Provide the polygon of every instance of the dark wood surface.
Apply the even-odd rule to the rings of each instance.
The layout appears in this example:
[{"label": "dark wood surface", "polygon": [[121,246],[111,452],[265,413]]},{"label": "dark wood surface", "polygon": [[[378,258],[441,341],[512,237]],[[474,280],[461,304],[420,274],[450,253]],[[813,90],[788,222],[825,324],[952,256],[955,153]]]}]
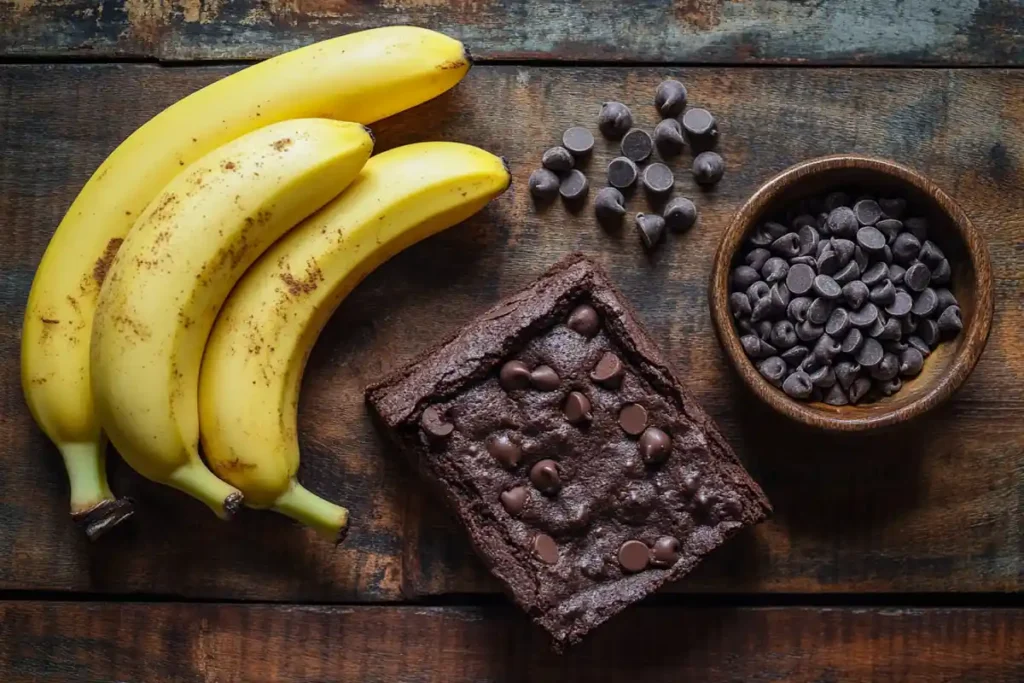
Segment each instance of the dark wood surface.
[{"label": "dark wood surface", "polygon": [[862,609],[828,608],[695,609],[640,606],[618,617],[564,657],[552,654],[542,633],[509,607],[332,607],[164,603],[96,604],[26,602],[0,604],[0,665],[7,683],[65,680],[158,681],[162,683],[343,680],[364,683],[408,683],[438,680],[483,683],[510,681],[581,683],[621,681],[734,683],[770,681],[863,683],[965,681],[984,683],[1019,683],[1024,677],[1024,659],[1008,655],[1024,653],[1024,611],[1017,609]]},{"label": "dark wood surface", "polygon": [[[1024,480],[1024,69],[1024,23],[1019,2],[718,2],[636,3],[610,9],[607,3],[360,3],[81,2],[77,0],[9,0],[0,7],[0,445],[0,680],[604,680],[815,681],[1016,681],[1023,680]],[[137,519],[93,545],[67,519],[67,483],[58,455],[32,423],[21,396],[17,367],[21,317],[34,270],[56,223],[91,172],[125,135],[168,104],[239,67],[110,63],[116,58],[211,59],[259,57],[356,27],[405,21],[450,29],[486,58],[788,64],[782,67],[543,66],[527,62],[477,66],[453,93],[374,127],[379,150],[422,139],[464,140],[508,157],[515,186],[479,216],[404,253],[372,275],[338,310],[313,353],[299,409],[305,485],[352,508],[353,532],[338,550],[280,516],[245,510],[235,522],[221,523],[196,501],[144,480],[112,456],[112,484],[137,500]],[[362,401],[362,387],[528,281],[572,250],[583,250],[604,264],[774,502],[776,518],[731,542],[670,591],[710,596],[662,596],[599,629],[594,640],[561,660],[548,653],[542,635],[506,603],[454,524],[373,429]],[[716,243],[735,211],[771,175],[810,156],[851,151],[892,158],[925,173],[959,202],[986,238],[992,259],[995,312],[989,344],[974,373],[950,403],[900,429],[876,436],[838,437],[803,430],[762,408],[730,371],[711,330],[706,289]],[[526,180],[544,150],[572,123],[594,124],[600,102],[617,98],[631,105],[640,125],[654,125],[653,88],[665,74],[683,78],[694,104],[708,106],[720,119],[727,176],[713,192],[699,192],[677,161],[677,192],[693,197],[702,213],[699,225],[647,258],[632,231],[608,235],[594,226],[589,208],[574,216],[558,203],[538,214],[526,193]],[[815,68],[833,64],[992,65],[1000,68]],[[588,169],[595,189],[614,148],[601,140]],[[794,603],[805,607],[686,609],[686,603]],[[874,605],[863,609],[822,607],[825,593],[835,602]],[[907,592],[917,608],[896,610]]]},{"label": "dark wood surface", "polygon": [[440,30],[468,42],[475,55],[487,59],[528,59],[724,63],[788,63],[1018,65],[1024,63],[1020,0],[905,0],[667,0],[634,2],[539,0],[375,0],[355,2],[340,0],[272,0],[224,2],[219,0],[6,0],[0,4],[0,55],[18,57],[151,58],[173,60],[261,58],[335,35],[385,24],[412,24]]}]

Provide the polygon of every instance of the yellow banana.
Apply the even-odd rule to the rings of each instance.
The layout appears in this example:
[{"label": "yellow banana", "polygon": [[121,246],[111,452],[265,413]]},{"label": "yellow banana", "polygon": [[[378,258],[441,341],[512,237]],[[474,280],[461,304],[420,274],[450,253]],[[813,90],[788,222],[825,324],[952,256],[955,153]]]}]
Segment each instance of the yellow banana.
[{"label": "yellow banana", "polygon": [[362,125],[325,119],[301,119],[273,124],[236,139],[201,158],[175,177],[150,203],[121,245],[101,290],[92,331],[90,366],[93,397],[100,424],[124,459],[144,477],[179,488],[203,501],[221,517],[228,518],[240,504],[241,494],[217,478],[204,466],[199,454],[198,381],[203,349],[220,308],[243,271],[271,244],[293,226],[328,202],[354,179],[372,152],[372,137]]},{"label": "yellow banana", "polygon": [[207,346],[200,374],[200,430],[205,457],[215,473],[241,490],[249,507],[274,509],[339,540],[346,528],[348,511],[313,494],[294,480],[300,459],[296,427],[299,389],[308,355],[326,321],[349,292],[376,267],[406,247],[466,219],[507,188],[511,179],[502,159],[472,146],[447,142],[429,142],[400,147],[371,158],[350,188],[275,244],[239,281],[218,317]]},{"label": "yellow banana", "polygon": [[51,240],[34,279],[24,318],[22,345],[22,381],[27,403],[37,423],[60,450],[71,478],[71,509],[76,518],[86,518],[89,532],[109,527],[128,511],[125,503],[117,504],[107,486],[104,462],[104,446],[89,389],[88,345],[99,288],[120,242],[151,200],[180,170],[215,148],[265,125],[293,118],[324,117],[368,124],[433,98],[458,83],[471,65],[463,44],[433,31],[410,27],[389,27],[360,32],[310,45],[237,72],[179,101],[149,121],[123,142],[94,173],[68,211]]}]

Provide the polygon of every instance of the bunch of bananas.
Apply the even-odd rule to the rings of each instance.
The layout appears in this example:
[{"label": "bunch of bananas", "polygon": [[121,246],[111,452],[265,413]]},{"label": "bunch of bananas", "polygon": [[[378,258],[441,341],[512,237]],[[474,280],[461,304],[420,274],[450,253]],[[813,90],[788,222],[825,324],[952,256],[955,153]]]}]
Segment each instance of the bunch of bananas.
[{"label": "bunch of bananas", "polygon": [[347,527],[348,511],[309,492],[295,480],[299,457],[296,417],[300,384],[308,355],[326,321],[348,293],[377,266],[406,247],[467,218],[506,189],[511,179],[503,160],[472,146],[446,142],[415,143],[374,156],[370,123],[433,98],[458,83],[471,66],[463,44],[435,32],[411,27],[391,27],[366,31],[314,44],[240,71],[174,104],[137,130],[106,159],[83,188],[53,236],[35,276],[28,301],[22,339],[22,377],[25,396],[35,420],[60,450],[71,481],[71,513],[93,539],[131,514],[131,501],[114,498],[106,481],[104,456],[107,437],[136,472],[195,496],[226,519],[242,504],[279,511],[339,540]]}]

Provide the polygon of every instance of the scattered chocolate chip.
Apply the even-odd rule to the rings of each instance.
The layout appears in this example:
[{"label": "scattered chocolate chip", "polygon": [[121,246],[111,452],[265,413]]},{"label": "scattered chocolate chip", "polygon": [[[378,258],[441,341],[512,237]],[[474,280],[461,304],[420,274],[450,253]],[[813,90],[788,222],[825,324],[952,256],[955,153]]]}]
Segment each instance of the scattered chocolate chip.
[{"label": "scattered chocolate chip", "polygon": [[606,138],[613,139],[620,139],[632,126],[633,120],[630,108],[619,102],[611,101],[605,103],[602,107],[598,118],[599,129]]},{"label": "scattered chocolate chip", "polygon": [[569,200],[578,200],[587,194],[589,187],[589,183],[585,175],[579,169],[573,169],[566,174],[562,179],[559,188],[559,192],[564,199]]},{"label": "scattered chocolate chip", "polygon": [[673,117],[677,116],[682,112],[686,105],[687,99],[687,91],[684,85],[677,80],[671,79],[666,79],[659,84],[656,90],[654,103],[660,114],[664,117]]},{"label": "scattered chocolate chip", "polygon": [[787,371],[786,363],[779,356],[773,356],[763,360],[757,365],[760,374],[777,387],[781,382]]},{"label": "scattered chocolate chip", "polygon": [[680,554],[680,543],[676,538],[669,536],[666,536],[658,538],[654,543],[651,562],[654,566],[663,567],[669,567],[673,565],[678,561]]},{"label": "scattered chocolate chip", "polygon": [[654,248],[660,241],[664,233],[665,223],[664,219],[660,216],[656,214],[637,213],[635,221],[637,230],[645,249],[649,250]]},{"label": "scattered chocolate chip", "polygon": [[556,542],[548,535],[541,533],[534,538],[533,545],[533,551],[541,561],[547,564],[557,564],[559,557],[559,551]]},{"label": "scattered chocolate chip", "polygon": [[[614,390],[620,387],[625,373],[623,364],[617,355],[611,352],[605,352],[594,368],[590,375],[591,379],[595,382],[606,388]],[[741,294],[739,295],[746,300],[745,296]]]},{"label": "scattered chocolate chip", "polygon": [[[698,214],[696,207],[692,201],[685,197],[676,197],[668,202],[664,210],[663,215],[667,226],[671,229],[677,232],[683,231],[688,229],[696,223]],[[770,253],[766,250],[762,250],[765,254],[765,259],[767,259]]]},{"label": "scattered chocolate chip", "polygon": [[715,152],[708,151],[701,153],[693,160],[692,171],[695,180],[698,184],[707,186],[717,184],[724,174],[725,168],[724,161],[720,155]]},{"label": "scattered chocolate chip", "polygon": [[537,200],[549,200],[559,193],[560,180],[557,175],[548,169],[544,168],[540,168],[532,172],[528,183],[530,192]]},{"label": "scattered chocolate chip", "polygon": [[490,436],[486,443],[486,448],[489,454],[493,457],[504,467],[510,469],[517,466],[521,458],[522,452],[520,446],[515,443],[506,435],[502,434]]},{"label": "scattered chocolate chip", "polygon": [[607,177],[609,184],[615,188],[624,189],[632,186],[636,181],[639,175],[639,171],[635,163],[630,159],[624,156],[620,156],[613,159],[609,164],[607,168]]},{"label": "scattered chocolate chip", "polygon": [[588,398],[582,393],[578,391],[571,391],[567,398],[563,410],[567,420],[572,424],[579,425],[589,423],[592,419],[591,404]]},{"label": "scattered chocolate chip", "polygon": [[441,410],[434,406],[428,406],[423,412],[421,416],[420,424],[427,436],[433,439],[444,439],[451,435],[454,429],[454,425],[450,422],[446,420]]},{"label": "scattered chocolate chip", "polygon": [[669,456],[671,452],[671,439],[667,433],[656,427],[647,427],[643,432],[638,443],[638,449],[645,463],[652,465],[659,464],[665,461]]},{"label": "scattered chocolate chip", "polygon": [[542,166],[554,172],[565,172],[574,168],[575,160],[572,154],[566,149],[560,146],[556,146],[545,151],[542,156]]},{"label": "scattered chocolate chip", "polygon": [[686,134],[687,139],[691,141],[691,146],[707,146],[713,143],[717,135],[717,123],[714,116],[707,110],[703,108],[691,108],[685,112],[682,118],[682,126]]},{"label": "scattered chocolate chip", "polygon": [[635,436],[641,435],[644,431],[647,425],[648,414],[646,409],[642,406],[634,403],[624,406],[619,413],[618,420],[621,428],[628,434]]},{"label": "scattered chocolate chip", "polygon": [[675,156],[681,153],[684,147],[684,140],[681,127],[677,119],[673,118],[668,118],[663,120],[655,127],[653,138],[656,146],[663,158]]},{"label": "scattered chocolate chip", "polygon": [[522,362],[517,360],[513,360],[505,363],[502,367],[499,374],[500,385],[507,391],[527,388],[530,383],[530,369]]},{"label": "scattered chocolate chip", "polygon": [[644,130],[637,128],[633,128],[624,135],[621,144],[621,150],[623,155],[634,162],[639,163],[644,161],[649,158],[653,149],[653,143],[649,134]]},{"label": "scattered chocolate chip", "polygon": [[518,486],[505,491],[500,494],[500,501],[507,512],[513,516],[518,516],[524,508],[527,497],[526,487]]},{"label": "scattered chocolate chip", "polygon": [[939,332],[942,337],[949,338],[956,336],[962,330],[963,326],[960,308],[954,305],[946,308],[938,317],[937,324]]},{"label": "scattered chocolate chip", "polygon": [[593,148],[595,142],[594,137],[587,128],[576,126],[568,129],[564,132],[562,137],[563,147],[576,157],[581,158],[589,155]]},{"label": "scattered chocolate chip", "polygon": [[542,493],[550,496],[558,493],[562,486],[561,480],[557,464],[554,460],[544,459],[537,462],[531,467],[529,476],[532,484]]},{"label": "scattered chocolate chip", "polygon": [[650,552],[648,547],[640,541],[636,540],[629,540],[622,544],[618,553],[618,561],[624,571],[634,573],[644,570],[648,565]]},{"label": "scattered chocolate chip", "polygon": [[556,390],[560,385],[561,381],[559,377],[553,369],[546,365],[541,365],[534,369],[529,375],[529,382],[536,390],[548,392]]},{"label": "scattered chocolate chip", "polygon": [[663,195],[671,191],[674,185],[674,177],[671,171],[665,164],[659,163],[652,163],[645,168],[643,174],[643,183],[646,190],[651,193],[657,195]]},{"label": "scattered chocolate chip", "polygon": [[567,327],[585,337],[590,338],[594,337],[598,332],[600,327],[600,319],[596,310],[591,306],[586,304],[582,304],[573,309],[568,318],[567,323]]},{"label": "scattered chocolate chip", "polygon": [[605,187],[598,191],[594,204],[596,217],[601,225],[606,228],[614,228],[620,226],[626,212],[625,205],[625,200],[621,192],[613,187]]}]

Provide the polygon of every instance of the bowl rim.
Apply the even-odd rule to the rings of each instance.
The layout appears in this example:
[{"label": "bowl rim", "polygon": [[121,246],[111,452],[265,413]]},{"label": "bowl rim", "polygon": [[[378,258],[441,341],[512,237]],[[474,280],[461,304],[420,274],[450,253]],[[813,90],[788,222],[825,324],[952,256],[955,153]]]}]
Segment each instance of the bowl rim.
[{"label": "bowl rim", "polygon": [[[902,423],[926,412],[948,399],[970,374],[984,350],[990,331],[994,308],[991,267],[988,249],[983,237],[957,202],[923,174],[891,160],[855,154],[835,154],[801,161],[778,173],[759,187],[734,215],[722,236],[715,254],[709,281],[709,306],[716,335],[732,366],[755,395],[778,412],[799,423],[822,429],[846,432],[861,432]],[[945,375],[927,392],[910,403],[897,408],[847,416],[832,415],[786,396],[758,373],[743,351],[728,305],[728,279],[733,258],[742,241],[731,251],[726,248],[738,232],[746,233],[783,191],[807,177],[843,168],[878,172],[909,184],[932,198],[942,212],[949,216],[953,227],[967,246],[967,252],[974,266],[975,312],[963,333],[965,338]]]}]

